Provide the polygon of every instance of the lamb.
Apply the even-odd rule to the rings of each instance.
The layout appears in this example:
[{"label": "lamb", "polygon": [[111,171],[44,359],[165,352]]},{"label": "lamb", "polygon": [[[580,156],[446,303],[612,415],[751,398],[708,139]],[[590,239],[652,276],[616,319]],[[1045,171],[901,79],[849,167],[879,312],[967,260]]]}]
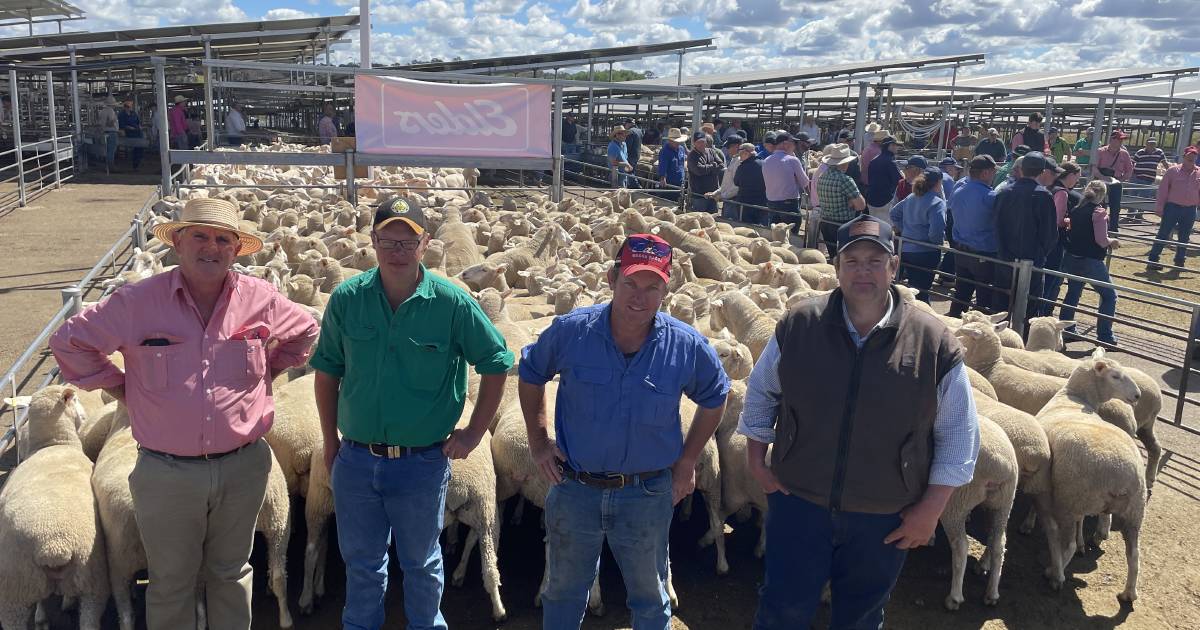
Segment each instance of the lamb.
[{"label": "lamb", "polygon": [[[991,315],[987,315],[979,311],[970,310],[963,313],[961,319],[963,323],[979,322],[984,323],[998,324],[1006,319],[1009,313],[1002,312]],[[1010,328],[1001,328],[998,331],[1003,346],[1018,349],[1022,349],[1026,346],[1020,335]]]},{"label": "lamb", "polygon": [[311,277],[303,274],[295,274],[286,282],[287,295],[290,300],[299,304],[314,307],[323,312],[329,296],[319,290],[320,284]]},{"label": "lamb", "polygon": [[310,373],[288,382],[282,374],[272,385],[275,408],[273,427],[264,435],[279,463],[290,495],[303,495],[309,486],[311,457],[314,450],[321,451],[323,442],[314,394],[314,383],[315,375]]},{"label": "lamb", "polygon": [[459,274],[466,268],[485,261],[475,242],[475,237],[472,231],[461,219],[461,211],[452,206],[447,206],[444,211],[446,219],[436,232],[435,237],[446,243],[445,250],[445,268],[448,276],[455,276]]},{"label": "lamb", "polygon": [[733,380],[743,380],[749,376],[754,366],[753,360],[749,348],[735,339],[728,329],[722,329],[711,342],[718,356],[722,363],[728,377]]},{"label": "lamb", "polygon": [[726,291],[719,294],[717,298],[711,301],[710,326],[714,329],[729,328],[735,338],[750,348],[753,359],[757,361],[775,331],[776,321],[761,310],[745,295],[738,291]]},{"label": "lamb", "polygon": [[361,271],[369,271],[378,266],[378,257],[373,247],[360,247],[350,256],[339,261],[343,266]]},{"label": "lamb", "polygon": [[1018,483],[1018,460],[1012,444],[998,425],[982,415],[978,418],[980,437],[980,446],[973,479],[967,484],[955,489],[940,519],[949,540],[952,556],[951,590],[944,603],[948,610],[957,610],[964,600],[962,585],[967,560],[969,544],[965,523],[976,506],[988,508],[992,514],[987,548],[980,565],[990,574],[984,600],[984,605],[995,606],[999,599],[999,585],[1004,559],[1006,543],[1006,529]]},{"label": "lamb", "polygon": [[[527,242],[519,246],[507,248],[503,251],[488,256],[486,262],[499,265],[505,265],[507,283],[511,286],[521,286],[522,282],[519,272],[535,266],[544,266],[552,264],[559,249],[570,244],[573,241],[561,225],[550,223],[539,228]],[[513,235],[516,223],[509,227],[509,235]],[[521,225],[527,226],[528,222],[522,221]]]},{"label": "lamb", "polygon": [[506,279],[507,264],[497,264],[485,262],[466,267],[459,276],[474,292],[489,287],[501,293],[510,291],[509,285]]},{"label": "lamb", "polygon": [[1027,341],[1024,349],[1031,351],[1042,351],[1049,350],[1057,352],[1061,352],[1064,348],[1063,332],[1077,324],[1073,321],[1061,321],[1054,317],[1034,317],[1029,320],[1027,331]]},{"label": "lamb", "polygon": [[[1107,359],[1088,359],[1076,368],[1066,384],[1036,416],[1046,429],[1053,458],[1053,518],[1048,518],[1046,525],[1051,564],[1046,573],[1052,587],[1057,591],[1065,581],[1064,567],[1074,555],[1077,544],[1076,535],[1086,515],[1109,514],[1121,518],[1127,563],[1126,587],[1117,597],[1120,602],[1130,603],[1136,600],[1139,565],[1139,533],[1144,514],[1147,491],[1140,454],[1132,438],[1115,427],[1100,421],[1095,409],[1105,401],[1115,397],[1133,405],[1140,396],[1137,384],[1118,365]],[[1107,535],[1103,518],[1099,537]]]},{"label": "lamb", "polygon": [[[725,575],[729,569],[726,556],[724,535],[723,531],[725,516],[722,512],[722,479],[718,449],[715,441],[711,439],[706,441],[696,464],[696,489],[704,499],[708,517],[709,528],[698,544],[702,547],[716,543],[716,571],[718,575]],[[682,434],[686,436],[691,429],[698,406],[685,396],[680,401],[679,415],[680,413]],[[673,600],[672,605],[678,606],[677,602]]]},{"label": "lamb", "polygon": [[730,265],[729,259],[723,256],[710,241],[688,233],[671,223],[660,221],[651,232],[663,238],[674,248],[693,254],[692,264],[696,275],[702,278],[721,280],[723,270]]},{"label": "lamb", "polygon": [[1031,372],[1001,361],[1000,340],[991,325],[976,322],[964,325],[954,333],[964,344],[966,365],[982,374],[993,385],[999,401],[1032,415],[1036,415],[1041,409],[1065,383],[1064,379]]},{"label": "lamb", "polygon": [[[524,329],[513,321],[506,306],[506,300],[511,292],[501,292],[488,287],[475,296],[480,305],[481,309],[505,339],[508,349],[519,357],[523,348],[533,342],[533,338]],[[516,400],[519,379],[515,378],[506,379],[502,402]],[[474,401],[477,390],[479,376],[472,371],[470,375],[468,397]],[[488,427],[494,432],[499,415],[499,409]]]},{"label": "lamb", "polygon": [[27,416],[30,456],[9,475],[0,494],[0,546],[4,559],[0,564],[0,626],[7,628],[26,628],[29,617],[44,599],[55,593],[79,600],[79,628],[98,630],[109,594],[106,553],[90,480],[93,464],[84,454],[76,432],[87,418],[73,388],[56,385],[42,389],[33,395]]}]

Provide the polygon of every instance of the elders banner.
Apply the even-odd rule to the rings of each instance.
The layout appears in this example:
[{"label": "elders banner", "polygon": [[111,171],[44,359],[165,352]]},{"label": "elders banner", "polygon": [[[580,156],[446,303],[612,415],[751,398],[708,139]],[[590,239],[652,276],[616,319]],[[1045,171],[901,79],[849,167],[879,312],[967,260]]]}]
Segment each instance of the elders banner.
[{"label": "elders banner", "polygon": [[459,85],[426,82],[400,78],[355,75],[357,151],[364,153],[419,156],[552,158],[551,113],[552,86],[511,84]]}]

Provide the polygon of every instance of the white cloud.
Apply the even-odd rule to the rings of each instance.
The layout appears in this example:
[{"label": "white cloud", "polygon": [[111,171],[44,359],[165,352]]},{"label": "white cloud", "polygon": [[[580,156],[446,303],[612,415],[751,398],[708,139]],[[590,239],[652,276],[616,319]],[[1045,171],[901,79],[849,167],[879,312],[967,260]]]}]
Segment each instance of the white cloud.
[{"label": "white cloud", "polygon": [[311,12],[297,10],[290,8],[277,8],[267,11],[262,18],[264,20],[276,20],[297,19],[317,17],[319,14]]}]

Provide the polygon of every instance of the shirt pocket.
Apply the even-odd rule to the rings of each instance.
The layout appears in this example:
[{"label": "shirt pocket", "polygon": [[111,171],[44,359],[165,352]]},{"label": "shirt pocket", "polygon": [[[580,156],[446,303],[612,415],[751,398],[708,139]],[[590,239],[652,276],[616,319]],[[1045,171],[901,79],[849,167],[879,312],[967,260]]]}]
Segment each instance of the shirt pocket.
[{"label": "shirt pocket", "polygon": [[399,344],[404,347],[402,361],[405,366],[405,374],[410,388],[422,391],[438,391],[445,382],[451,362],[450,345],[448,341],[432,340],[421,338],[409,338]]},{"label": "shirt pocket", "polygon": [[266,365],[265,348],[261,339],[250,339],[242,340],[232,339],[216,343],[215,354],[218,384],[233,389],[241,389],[250,388],[263,381],[266,374]]},{"label": "shirt pocket", "polygon": [[163,392],[168,389],[172,376],[178,380],[182,375],[178,363],[178,357],[182,349],[182,344],[175,343],[167,346],[139,346],[133,351],[137,361],[135,369],[137,381],[144,390],[150,392]]},{"label": "shirt pocket", "polygon": [[603,416],[602,410],[606,407],[602,401],[614,399],[611,389],[612,371],[606,367],[583,366],[575,366],[571,368],[571,379],[577,383],[572,389],[576,389],[585,395],[578,397],[571,397],[569,411],[574,415],[582,416],[578,419],[589,420]]},{"label": "shirt pocket", "polygon": [[361,363],[368,366],[374,366],[374,358],[378,342],[378,330],[374,325],[349,323],[341,333],[344,339],[343,348],[344,361],[348,365],[355,363]]},{"label": "shirt pocket", "polygon": [[639,409],[635,413],[635,420],[640,424],[656,427],[670,427],[679,425],[679,413],[680,399],[682,392],[679,381],[668,376],[648,377],[642,380],[642,391],[646,400],[645,405],[639,405]]}]

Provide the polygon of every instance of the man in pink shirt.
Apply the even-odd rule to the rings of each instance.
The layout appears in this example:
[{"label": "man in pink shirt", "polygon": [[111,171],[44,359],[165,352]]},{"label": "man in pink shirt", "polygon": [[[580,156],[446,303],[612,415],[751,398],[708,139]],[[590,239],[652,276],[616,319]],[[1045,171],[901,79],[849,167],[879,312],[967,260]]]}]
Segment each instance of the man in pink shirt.
[{"label": "man in pink shirt", "polygon": [[174,104],[168,111],[168,129],[172,148],[182,150],[189,149],[188,140],[186,98],[181,95],[174,96]]},{"label": "man in pink shirt", "polygon": [[868,168],[871,161],[881,153],[882,149],[878,141],[891,135],[877,123],[871,123],[865,128],[865,133],[870,135],[871,141],[863,150],[860,160],[860,178],[863,189],[869,183],[868,172]]},{"label": "man in pink shirt", "polygon": [[1175,251],[1174,266],[1183,267],[1185,263],[1187,246],[1200,202],[1200,170],[1195,166],[1200,149],[1190,145],[1184,152],[1182,162],[1168,168],[1157,191],[1155,213],[1161,218],[1156,240],[1149,251],[1147,270],[1159,271],[1163,268],[1157,264],[1165,242],[1171,238],[1172,232],[1177,232],[1177,239],[1180,244]]},{"label": "man in pink shirt", "polygon": [[1118,225],[1122,194],[1123,182],[1129,181],[1135,171],[1132,159],[1128,152],[1122,145],[1128,134],[1120,130],[1113,130],[1110,135],[1108,144],[1099,148],[1096,164],[1097,174],[1096,178],[1105,183],[1108,191],[1109,231],[1114,232],[1119,232]]},{"label": "man in pink shirt", "polygon": [[[87,390],[103,389],[124,402],[140,453],[129,480],[135,514],[147,559],[150,581],[146,597],[147,627],[151,630],[195,629],[197,581],[204,583],[209,627],[249,630],[252,572],[248,562],[258,513],[263,502],[272,456],[262,437],[272,426],[273,414],[271,378],[286,368],[303,364],[319,330],[313,317],[266,282],[230,271],[235,257],[259,251],[263,243],[255,236],[238,230],[236,206],[220,199],[195,199],[185,204],[180,221],[156,225],[154,235],[177,250],[179,267],[124,288],[65,322],[49,341],[64,380]],[[106,357],[116,351],[124,356],[124,373]]]}]

